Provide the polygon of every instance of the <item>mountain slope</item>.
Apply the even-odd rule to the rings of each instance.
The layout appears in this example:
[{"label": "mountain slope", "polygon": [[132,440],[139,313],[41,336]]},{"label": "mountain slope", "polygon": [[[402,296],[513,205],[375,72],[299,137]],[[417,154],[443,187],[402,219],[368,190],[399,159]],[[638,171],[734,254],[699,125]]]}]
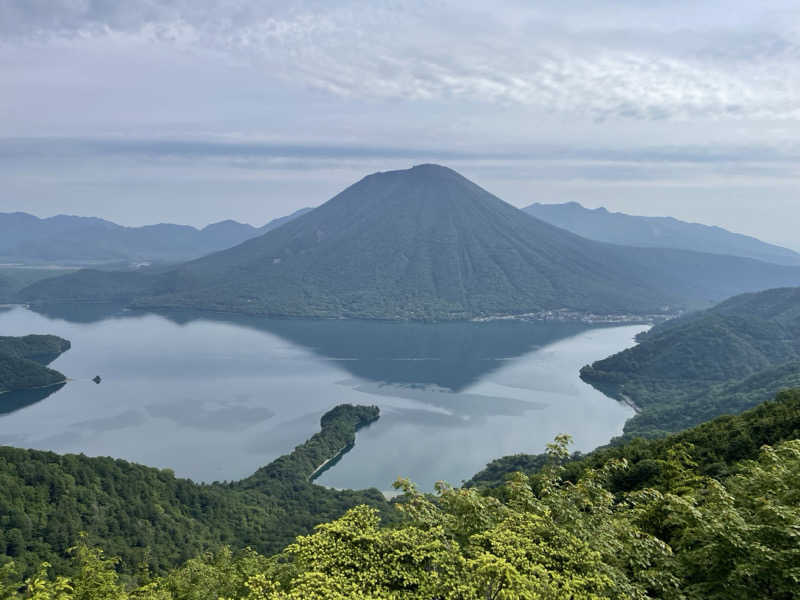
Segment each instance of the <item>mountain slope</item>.
[{"label": "mountain slope", "polygon": [[124,227],[102,219],[62,215],[43,219],[24,213],[0,213],[0,257],[8,261],[75,263],[81,264],[120,261],[178,261],[190,259],[231,247],[276,228],[310,210],[307,208],[274,220],[260,228],[230,220],[212,224],[202,229],[182,225],[162,224],[139,227]]},{"label": "mountain slope", "polygon": [[373,174],[354,184],[323,205],[262,236],[165,272],[141,271],[136,278],[124,274],[82,273],[36,283],[21,292],[25,301],[123,299],[141,307],[188,307],[265,315],[407,319],[462,319],[486,315],[526,313],[558,308],[605,313],[644,313],[669,311],[669,306],[702,305],[734,293],[800,283],[800,269],[732,257],[661,249],[635,249],[587,240],[528,216],[448,168],[422,164],[412,169]]},{"label": "mountain slope", "polygon": [[789,249],[763,242],[753,237],[731,232],[722,228],[681,221],[670,217],[644,217],[609,211],[604,208],[588,209],[576,202],[559,204],[547,204],[535,203],[523,209],[528,214],[581,236],[599,241],[632,246],[675,248],[744,257],[780,264],[796,266],[800,264],[800,254]]},{"label": "mountain slope", "polygon": [[662,430],[676,430],[726,412],[737,412],[763,401],[780,388],[796,386],[800,381],[800,288],[783,288],[734,297],[710,309],[665,322],[639,337],[639,345],[583,368],[580,375],[584,380],[605,392],[620,398],[629,398],[644,411],[625,426],[628,433],[657,433]]},{"label": "mountain slope", "polygon": [[[478,314],[522,312],[557,306],[584,308],[593,305],[602,311],[656,309],[664,295],[626,275],[609,255],[590,255],[583,240],[536,221],[520,220],[518,211],[447,168],[425,165],[410,170],[374,174],[353,185],[316,210],[274,232],[215,255],[186,264],[171,275],[165,293],[140,302],[153,305],[190,304],[196,306],[292,315],[462,318]],[[625,295],[617,290],[623,282],[629,290]]]}]

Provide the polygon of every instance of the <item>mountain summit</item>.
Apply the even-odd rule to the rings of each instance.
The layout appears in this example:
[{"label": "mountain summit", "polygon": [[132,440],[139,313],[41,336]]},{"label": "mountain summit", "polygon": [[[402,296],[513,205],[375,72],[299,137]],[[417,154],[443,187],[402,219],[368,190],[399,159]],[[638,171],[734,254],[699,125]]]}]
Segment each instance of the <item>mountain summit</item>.
[{"label": "mountain summit", "polygon": [[35,284],[24,291],[27,301],[123,299],[142,307],[188,307],[269,315],[409,319],[460,319],[489,315],[526,313],[555,308],[612,313],[660,311],[667,305],[709,301],[743,291],[800,282],[800,270],[739,259],[674,250],[627,248],[590,241],[529,216],[449,168],[427,164],[404,170],[375,173],[350,186],[323,205],[257,238],[162,273],[109,274],[87,271]]}]

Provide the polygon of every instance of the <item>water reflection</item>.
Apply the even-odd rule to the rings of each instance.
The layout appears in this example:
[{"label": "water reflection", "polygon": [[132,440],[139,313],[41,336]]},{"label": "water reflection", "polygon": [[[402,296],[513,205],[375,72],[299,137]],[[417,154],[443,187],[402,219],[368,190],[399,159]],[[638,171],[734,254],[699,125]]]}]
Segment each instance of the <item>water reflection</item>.
[{"label": "water reflection", "polygon": [[109,304],[79,305],[34,306],[35,311],[45,316],[78,323],[92,323],[114,318],[137,318],[149,314],[157,314],[180,326],[202,321],[224,323],[273,334],[293,344],[302,346],[324,359],[338,361],[338,365],[359,379],[394,384],[425,384],[459,392],[503,365],[503,360],[513,358],[589,329],[588,325],[575,322],[539,322],[497,321],[490,323],[445,322],[437,323],[336,320],[282,319],[186,310],[141,312],[125,309],[122,305]]},{"label": "water reflection", "polygon": [[[465,389],[505,365],[506,361],[586,330],[589,326],[580,323],[499,321],[490,323],[455,322],[432,324],[413,322],[279,319],[189,310],[135,312],[114,304],[78,305],[37,306],[36,311],[45,316],[80,323],[100,322],[110,319],[137,319],[153,313],[181,326],[205,322],[221,323],[272,334],[294,345],[303,347],[323,360],[335,361],[336,366],[349,372],[355,379],[336,382],[364,394],[409,400],[444,410],[437,418],[457,426],[466,419],[481,419],[492,416],[519,416],[528,411],[542,408],[542,403],[500,395],[464,393]],[[235,428],[273,416],[269,411],[259,413],[257,408],[198,409],[190,410],[193,400],[182,399],[172,404],[148,408],[149,413],[201,428]],[[420,415],[412,411],[395,414],[396,419],[419,420]]]},{"label": "water reflection", "polygon": [[43,388],[16,391],[0,394],[0,416],[8,414],[17,411],[41,401],[47,398],[62,388],[66,384],[63,383]]},{"label": "water reflection", "polygon": [[[159,467],[172,467],[178,475],[206,481],[240,479],[308,438],[318,429],[321,413],[342,402],[380,405],[381,419],[359,433],[356,447],[317,480],[336,487],[387,487],[397,475],[409,476],[427,490],[439,478],[457,483],[481,469],[491,459],[514,452],[538,452],[559,432],[574,433],[577,449],[588,450],[617,434],[631,411],[580,382],[577,370],[584,364],[625,348],[641,327],[594,329],[575,323],[534,323],[514,322],[425,324],[360,321],[282,320],[186,311],[139,312],[112,305],[58,305],[0,312],[2,334],[51,333],[73,341],[71,349],[52,365],[72,380],[43,401],[19,405],[20,410],[0,417],[0,443],[93,455],[109,455]],[[102,385],[92,384],[91,377],[102,376]]]}]

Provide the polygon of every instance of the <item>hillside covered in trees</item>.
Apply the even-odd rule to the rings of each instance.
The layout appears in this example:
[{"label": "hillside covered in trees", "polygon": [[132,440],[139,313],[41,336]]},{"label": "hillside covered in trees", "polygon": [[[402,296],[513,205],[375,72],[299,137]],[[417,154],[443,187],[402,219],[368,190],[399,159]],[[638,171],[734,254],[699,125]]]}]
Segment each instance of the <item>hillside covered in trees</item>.
[{"label": "hillside covered in trees", "polygon": [[[67,378],[62,374],[45,366],[70,347],[70,342],[61,338],[50,335],[30,335],[21,337],[0,337],[0,393],[44,387],[64,382]],[[2,412],[3,399],[0,395],[0,412]]]},{"label": "hillside covered in trees", "polygon": [[632,435],[659,435],[664,432],[681,430],[722,414],[739,412],[766,400],[780,390],[800,385],[800,288],[781,288],[732,298],[710,309],[667,321],[639,336],[638,345],[586,367],[581,372],[582,379],[611,396],[633,402],[642,411],[626,424],[625,433]]},{"label": "hillside covered in trees", "polygon": [[177,478],[170,472],[110,458],[65,455],[0,446],[0,564],[12,560],[27,574],[45,560],[61,572],[69,568],[65,551],[84,531],[89,542],[100,545],[109,553],[119,557],[118,571],[129,576],[144,566],[154,573],[164,573],[203,551],[219,549],[223,544],[240,549],[248,546],[266,554],[279,551],[298,534],[310,532],[315,524],[338,517],[346,510],[362,503],[387,512],[388,506],[379,490],[339,491],[318,486],[311,482],[317,468],[354,444],[356,430],[379,418],[377,407],[340,405],[322,416],[321,431],[287,455],[282,456],[242,482],[200,484]]},{"label": "hillside covered in trees", "polygon": [[21,301],[39,303],[66,301],[121,301],[140,308],[191,308],[256,315],[431,320],[457,320],[491,315],[520,314],[556,309],[612,314],[673,313],[676,307],[703,307],[735,294],[786,285],[800,285],[800,267],[771,264],[744,258],[673,249],[624,247],[585,239],[525,214],[449,168],[426,163],[404,170],[374,173],[353,184],[322,205],[269,232],[234,247],[169,269],[144,269],[134,272],[83,271],[34,283],[19,292]]},{"label": "hillside covered in trees", "polygon": [[26,287],[38,281],[51,277],[62,276],[72,271],[71,269],[61,268],[37,268],[17,266],[0,266],[0,305],[14,302],[19,292]]},{"label": "hillside covered in trees", "polygon": [[[499,489],[453,488],[441,484],[435,496],[420,494],[409,481],[397,481],[403,495],[397,505],[404,517],[400,523],[385,526],[375,508],[361,505],[295,541],[279,553],[268,558],[251,550],[235,552],[226,549],[202,554],[163,576],[154,578],[143,569],[132,577],[120,577],[117,561],[83,539],[72,549],[71,576],[57,576],[45,565],[24,582],[10,562],[0,572],[0,598],[15,600],[219,599],[264,600],[365,598],[370,599],[550,599],[597,600],[612,599],[719,600],[763,598],[786,600],[796,598],[800,551],[797,534],[800,523],[800,391],[782,393],[775,401],[743,415],[718,419],[686,434],[655,442],[640,441],[591,458],[568,463],[567,436],[559,436],[532,474],[514,473]],[[729,439],[733,433],[754,443],[730,452]]]}]

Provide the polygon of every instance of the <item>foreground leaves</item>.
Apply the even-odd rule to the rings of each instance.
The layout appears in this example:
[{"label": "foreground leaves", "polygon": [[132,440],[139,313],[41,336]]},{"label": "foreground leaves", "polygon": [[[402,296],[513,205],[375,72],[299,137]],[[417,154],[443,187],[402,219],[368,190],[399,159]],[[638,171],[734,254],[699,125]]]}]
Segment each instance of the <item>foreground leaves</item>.
[{"label": "foreground leaves", "polygon": [[795,599],[800,581],[800,440],[763,448],[757,460],[739,462],[735,473],[722,482],[700,474],[688,446],[675,446],[663,458],[662,485],[620,495],[609,492],[610,481],[629,468],[625,460],[611,460],[600,468],[587,470],[575,484],[561,478],[568,439],[560,436],[549,448],[549,464],[532,479],[516,473],[496,495],[487,495],[475,489],[455,489],[440,483],[434,496],[420,493],[408,480],[395,484],[404,493],[397,504],[407,517],[401,524],[382,528],[377,510],[367,506],[356,506],[339,519],[320,525],[312,534],[299,537],[281,553],[268,559],[250,550],[234,553],[227,549],[201,555],[163,577],[150,578],[146,572],[123,582],[116,572],[116,561],[82,540],[72,551],[76,574],[68,579],[53,574],[46,562],[36,575],[20,582],[11,562],[0,568],[0,600],[211,600],[331,600],[344,599],[539,600],[666,599]]}]

